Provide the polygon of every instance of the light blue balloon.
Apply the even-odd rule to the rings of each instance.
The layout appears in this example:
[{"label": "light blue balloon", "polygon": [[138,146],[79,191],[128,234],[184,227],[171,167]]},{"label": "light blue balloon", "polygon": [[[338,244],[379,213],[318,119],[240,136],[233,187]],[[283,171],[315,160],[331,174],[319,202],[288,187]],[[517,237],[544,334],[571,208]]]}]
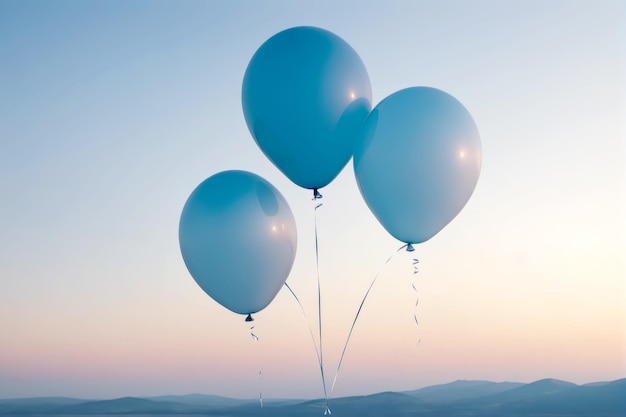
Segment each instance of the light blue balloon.
[{"label": "light blue balloon", "polygon": [[278,190],[263,178],[247,171],[224,171],[210,177],[204,181],[192,192],[184,206],[179,223],[179,244],[184,261],[191,275],[201,288],[216,301],[233,312],[241,314],[250,314],[260,311],[272,301],[287,279],[294,261],[297,247],[297,234],[295,221],[288,203]]},{"label": "light blue balloon", "polygon": [[329,31],[313,27],[295,27],[283,31],[270,38],[256,51],[245,72],[242,88],[242,106],[247,125],[256,143],[268,158],[295,184],[308,189],[318,189],[330,183],[344,167],[352,156],[354,142],[363,121],[371,109],[371,86],[365,66],[357,54],[348,43]]},{"label": "light blue balloon", "polygon": [[481,169],[482,153],[479,132],[469,112],[460,102],[450,95],[438,89],[426,87],[412,87],[394,93],[383,100],[374,108],[366,120],[355,149],[354,160],[354,170],[360,192],[372,212],[389,233],[400,241],[408,243],[421,243],[431,238],[450,222],[466,204],[475,189]]}]

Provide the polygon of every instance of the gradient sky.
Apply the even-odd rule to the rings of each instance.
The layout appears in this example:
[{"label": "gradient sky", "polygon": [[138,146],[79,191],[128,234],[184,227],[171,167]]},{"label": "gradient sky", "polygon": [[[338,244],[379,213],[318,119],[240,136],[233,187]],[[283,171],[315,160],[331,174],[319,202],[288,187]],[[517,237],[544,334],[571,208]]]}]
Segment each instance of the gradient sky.
[{"label": "gradient sky", "polygon": [[[378,224],[358,193],[351,164],[324,190],[323,206],[318,211],[325,361],[330,382],[357,306],[376,272],[383,270],[359,320],[333,396],[408,389],[460,379],[530,382],[547,376],[582,383],[626,377],[626,7],[623,1],[451,1],[446,2],[220,1],[0,1],[0,398],[57,395],[91,398],[200,392],[253,399],[261,388],[265,397],[322,397],[321,379],[307,324],[293,298],[283,290],[255,322],[256,344],[242,318],[220,306],[201,291],[186,270],[178,246],[178,220],[186,198],[203,179],[225,169],[245,169],[265,177],[285,195],[294,213],[299,231],[298,254],[288,282],[303,301],[309,320],[317,318],[312,196],[288,181],[264,156],[249,135],[240,107],[241,81],[249,59],[266,39],[289,26],[312,25],[331,30],[347,41],[361,56],[369,72],[375,104],[398,89],[421,85],[439,88],[455,96],[470,110],[482,135],[483,165],[477,188],[464,210],[438,235],[416,248],[421,270],[413,281],[411,256],[401,252],[383,269],[384,261],[401,245]],[[415,297],[412,281],[419,291],[418,326],[413,321]]]}]

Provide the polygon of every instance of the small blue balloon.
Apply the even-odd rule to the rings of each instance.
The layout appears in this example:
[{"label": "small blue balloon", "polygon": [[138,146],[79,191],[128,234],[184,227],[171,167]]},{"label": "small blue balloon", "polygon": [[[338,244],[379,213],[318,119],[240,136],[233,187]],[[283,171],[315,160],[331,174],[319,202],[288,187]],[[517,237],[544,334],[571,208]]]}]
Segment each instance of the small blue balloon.
[{"label": "small blue balloon", "polygon": [[216,301],[233,312],[241,314],[250,314],[260,311],[272,301],[288,277],[294,261],[297,247],[297,234],[295,220],[287,202],[277,189],[264,179],[252,173],[244,171],[224,171],[210,177],[204,181],[192,192],[184,206],[179,223],[179,244],[184,261],[191,275],[201,288]]},{"label": "small blue balloon", "polygon": [[361,125],[371,108],[371,86],[365,66],[358,55],[347,42],[329,31],[313,27],[295,27],[283,31],[270,38],[256,51],[245,72],[242,88],[242,106],[247,125],[256,143],[273,164],[277,166],[293,183],[308,189],[318,189],[330,183],[344,167],[352,156],[354,143]]},{"label": "small blue balloon", "polygon": [[460,102],[450,95],[438,89],[426,87],[412,87],[393,93],[378,104],[366,119],[354,152],[354,171],[360,192],[372,212],[389,233],[399,240],[408,243],[421,243],[431,238],[450,222],[466,204],[475,189],[481,169],[482,155],[479,132],[469,112]]}]

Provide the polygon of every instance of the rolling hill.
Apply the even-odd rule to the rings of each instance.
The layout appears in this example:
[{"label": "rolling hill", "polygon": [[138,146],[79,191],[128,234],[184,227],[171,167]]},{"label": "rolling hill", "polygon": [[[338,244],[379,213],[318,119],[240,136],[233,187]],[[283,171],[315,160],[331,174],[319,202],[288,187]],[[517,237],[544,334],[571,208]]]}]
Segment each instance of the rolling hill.
[{"label": "rolling hill", "polygon": [[[332,399],[330,405],[334,416],[384,417],[467,417],[471,416],[494,417],[622,417],[626,416],[626,379],[603,383],[580,385],[553,379],[545,379],[527,384],[508,382],[473,381],[460,381],[404,392],[385,392],[371,395],[347,397]],[[108,415],[141,416],[179,416],[250,417],[271,415],[275,417],[303,417],[324,415],[324,402],[320,400],[269,400],[261,407],[258,400],[242,400],[202,394],[191,394],[179,396],[170,395],[146,398],[126,397],[108,400],[84,400],[62,397],[8,399],[0,400],[0,416],[103,416]]]}]

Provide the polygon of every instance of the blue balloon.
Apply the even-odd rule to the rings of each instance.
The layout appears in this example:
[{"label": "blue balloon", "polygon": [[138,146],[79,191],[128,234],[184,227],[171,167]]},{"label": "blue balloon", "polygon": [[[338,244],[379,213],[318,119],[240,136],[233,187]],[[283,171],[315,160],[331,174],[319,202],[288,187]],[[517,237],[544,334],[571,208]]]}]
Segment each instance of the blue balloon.
[{"label": "blue balloon", "polygon": [[378,104],[366,119],[354,153],[354,171],[360,192],[372,212],[389,233],[400,241],[408,243],[421,243],[431,238],[450,222],[466,204],[475,189],[481,169],[482,153],[479,132],[469,112],[460,102],[450,95],[438,89],[426,87],[412,87],[393,93]]},{"label": "blue balloon", "polygon": [[225,171],[207,178],[192,192],[184,206],[179,223],[179,244],[184,261],[191,275],[201,288],[216,301],[233,312],[241,314],[250,314],[260,311],[272,301],[288,277],[294,261],[297,247],[297,234],[295,221],[288,203],[278,190],[263,178],[246,171]]},{"label": "blue balloon", "polygon": [[256,51],[245,72],[242,88],[242,106],[247,125],[256,143],[273,164],[279,168],[293,183],[308,189],[318,189],[330,183],[338,174],[352,157],[354,142],[363,121],[371,109],[371,86],[365,66],[357,54],[348,43],[329,31],[313,27],[295,27],[283,31],[270,38]]}]

